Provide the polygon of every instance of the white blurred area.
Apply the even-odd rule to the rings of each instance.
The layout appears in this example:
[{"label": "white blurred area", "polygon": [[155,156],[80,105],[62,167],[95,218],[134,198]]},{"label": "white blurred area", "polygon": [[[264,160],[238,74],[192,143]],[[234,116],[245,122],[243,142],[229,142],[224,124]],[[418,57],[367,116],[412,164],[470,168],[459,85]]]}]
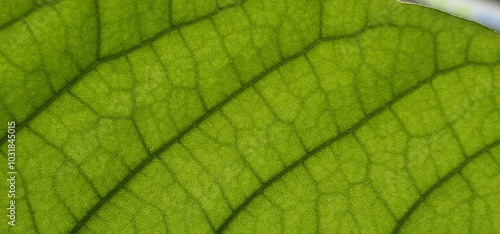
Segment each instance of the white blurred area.
[{"label": "white blurred area", "polygon": [[418,4],[426,6],[440,10],[465,19],[471,20],[477,22],[498,32],[500,32],[500,0],[398,0],[400,2]]}]

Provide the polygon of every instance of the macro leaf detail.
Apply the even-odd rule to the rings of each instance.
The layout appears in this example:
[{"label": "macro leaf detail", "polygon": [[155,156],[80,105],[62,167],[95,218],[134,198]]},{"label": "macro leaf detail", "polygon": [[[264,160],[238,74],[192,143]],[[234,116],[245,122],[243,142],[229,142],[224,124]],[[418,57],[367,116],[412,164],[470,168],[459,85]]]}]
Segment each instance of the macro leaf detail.
[{"label": "macro leaf detail", "polygon": [[[1,233],[299,233],[425,233],[496,233],[500,230],[500,35],[484,27],[434,10],[387,0],[294,0],[217,0],[148,0],[142,1],[90,0],[28,1],[11,2],[0,0],[5,7],[0,12],[0,122],[16,121],[17,215],[16,226],[1,225]],[[8,134],[1,130],[1,155],[7,160]],[[8,191],[9,183],[1,183],[2,191]],[[0,199],[6,205],[10,202],[6,196]]]}]

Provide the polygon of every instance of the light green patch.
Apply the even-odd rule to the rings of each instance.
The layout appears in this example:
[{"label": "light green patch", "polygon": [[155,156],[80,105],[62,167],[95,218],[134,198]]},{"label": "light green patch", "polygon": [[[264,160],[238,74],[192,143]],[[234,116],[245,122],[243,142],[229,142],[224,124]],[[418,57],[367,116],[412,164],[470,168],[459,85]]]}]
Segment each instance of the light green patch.
[{"label": "light green patch", "polygon": [[[181,35],[185,40],[191,54],[194,58],[195,64],[195,68],[196,86],[206,108],[211,108],[235,91],[241,86],[241,81],[227,57],[227,53],[224,48],[217,32],[216,31],[212,22],[206,21],[181,29]],[[221,81],[222,83],[217,82],[217,77],[224,77]]]},{"label": "light green patch", "polygon": [[224,14],[215,16],[213,20],[215,26],[221,38],[223,43],[240,79],[245,83],[249,82],[264,71],[263,63],[264,57],[256,46],[255,42],[256,36],[247,15],[242,7],[238,7],[229,10]]},{"label": "light green patch", "polygon": [[118,59],[97,68],[95,72],[89,73],[88,78],[74,87],[71,92],[79,101],[83,102],[82,104],[87,105],[98,115],[104,117],[128,117],[132,114],[133,108],[133,93],[131,91],[133,87],[133,74],[126,59]]},{"label": "light green patch", "polygon": [[366,26],[366,20],[368,12],[366,7],[367,1],[345,1],[331,0],[323,1],[323,8],[321,9],[323,17],[322,19],[322,36],[326,37],[339,36],[344,36],[356,33],[362,29]]},{"label": "light green patch", "polygon": [[[98,117],[91,110],[87,108],[80,102],[71,96],[69,95],[64,95],[50,108],[40,115],[37,120],[33,122],[31,126],[43,137],[60,149],[65,147],[69,142],[71,138],[78,134],[89,133],[95,132],[95,128],[97,125]],[[86,148],[85,144],[80,147]]]},{"label": "light green patch", "polygon": [[195,21],[200,18],[211,13],[216,10],[216,3],[212,0],[200,0],[196,1],[186,0],[170,0],[172,8],[171,9],[172,21],[175,26],[179,24],[184,23],[191,21]]},{"label": "light green patch", "polygon": [[419,137],[412,139],[408,142],[408,147],[406,159],[406,167],[411,177],[420,179],[415,181],[417,187],[421,193],[425,192],[425,189],[433,185],[438,178],[442,178],[448,172],[460,164],[465,159],[461,154],[461,150],[455,137],[450,129],[444,129],[427,136]]},{"label": "light green patch", "polygon": [[[191,150],[185,146],[181,145],[176,145],[165,153],[164,161],[172,171],[172,172],[187,193],[199,204],[200,208],[205,212],[208,219],[207,221],[213,225],[219,225],[231,210],[226,195],[215,178],[213,178],[211,172],[207,170],[205,165],[200,165],[200,162]],[[221,210],[220,204],[224,204]]]},{"label": "light green patch", "polygon": [[410,136],[425,136],[431,134],[440,129],[446,126],[446,122],[442,115],[437,97],[434,91],[430,87],[428,84],[420,88],[421,91],[415,94],[406,97],[396,104],[394,105],[393,109],[399,119],[401,119],[403,126]]},{"label": "light green patch", "polygon": [[169,0],[151,0],[135,2],[130,0],[122,1],[117,3],[112,0],[102,0],[97,2],[100,18],[100,35],[98,39],[101,47],[101,56],[105,57],[129,49],[134,46],[136,46],[162,32],[168,29],[171,25],[169,14],[170,9]]},{"label": "light green patch", "polygon": [[469,38],[475,32],[471,32],[462,30],[458,30],[456,31],[444,31],[439,33],[436,37],[436,57],[436,61],[438,64],[438,69],[440,70],[449,69],[455,66],[458,66],[465,63],[467,60],[467,49]]},{"label": "light green patch", "polygon": [[474,35],[470,40],[468,48],[468,61],[472,62],[483,63],[495,63],[499,61],[497,59],[500,53],[500,48],[496,46],[491,46],[493,47],[488,46],[490,41],[495,44],[499,44],[500,40],[497,33],[492,32],[482,35]]}]

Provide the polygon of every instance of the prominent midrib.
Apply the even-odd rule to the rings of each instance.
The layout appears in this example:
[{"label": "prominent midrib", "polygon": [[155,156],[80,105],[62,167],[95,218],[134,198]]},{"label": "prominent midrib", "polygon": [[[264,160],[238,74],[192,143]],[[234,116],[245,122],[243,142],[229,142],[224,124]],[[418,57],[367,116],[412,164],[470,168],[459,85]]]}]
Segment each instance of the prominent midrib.
[{"label": "prominent midrib", "polygon": [[459,172],[469,163],[480,156],[484,154],[489,150],[498,145],[500,145],[500,139],[483,148],[465,160],[458,166],[453,170],[451,171],[445,176],[439,180],[432,186],[417,200],[415,202],[408,210],[403,217],[399,220],[392,233],[394,234],[398,233],[404,224],[419,206],[421,204],[425,201],[430,194],[447,181],[452,177]]},{"label": "prominent midrib", "polygon": [[[216,233],[222,233],[240,212],[244,210],[251,202],[267,188],[286,174],[303,163],[312,156],[346,136],[351,134],[362,126],[367,122],[409,94],[414,92],[424,85],[430,83],[437,77],[443,74],[457,70],[467,65],[466,63],[449,68],[442,71],[438,72],[398,95],[387,103],[374,111],[365,117],[349,129],[326,141],[306,154],[296,161],[288,166],[282,171],[263,184],[255,191],[242,203],[237,207],[216,231]],[[464,162],[465,164],[461,165],[462,167],[470,160]],[[495,144],[499,144],[498,140]]]},{"label": "prominent midrib", "polygon": [[[100,64],[107,62],[126,55],[141,48],[145,45],[149,44],[170,33],[171,32],[179,29],[202,21],[212,17],[218,14],[227,9],[236,7],[246,2],[248,0],[241,0],[239,3],[226,6],[218,9],[218,10],[197,19],[181,23],[164,30],[152,37],[130,48],[113,55],[106,56],[98,59],[89,65],[62,88],[56,93],[52,96],[40,106],[31,114],[17,125],[17,129],[21,130],[42,112],[46,109],[56,100],[76,84],[87,74]],[[0,146],[7,141],[7,134],[0,139]]]}]

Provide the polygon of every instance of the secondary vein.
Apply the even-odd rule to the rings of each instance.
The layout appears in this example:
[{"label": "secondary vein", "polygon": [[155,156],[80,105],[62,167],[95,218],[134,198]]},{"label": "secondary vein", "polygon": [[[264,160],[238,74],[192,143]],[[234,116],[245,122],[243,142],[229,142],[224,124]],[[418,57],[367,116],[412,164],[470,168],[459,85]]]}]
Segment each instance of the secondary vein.
[{"label": "secondary vein", "polygon": [[354,132],[362,126],[367,122],[375,117],[380,113],[387,109],[395,103],[411,93],[417,90],[421,87],[431,82],[440,75],[456,70],[465,66],[467,64],[462,64],[436,73],[432,76],[420,82],[416,85],[400,94],[387,103],[383,106],[377,109],[365,117],[349,129],[326,141],[317,147],[312,150],[308,152],[298,160],[288,166],[282,171],[263,184],[262,184],[260,188],[253,192],[237,209],[233,211],[220,227],[216,231],[216,233],[222,233],[240,212],[244,210],[251,202],[267,188],[272,184],[277,181],[289,172],[303,163],[312,156],[329,146]]},{"label": "secondary vein", "polygon": [[[56,100],[81,80],[87,74],[97,67],[98,65],[106,62],[126,55],[141,48],[145,45],[152,43],[162,37],[168,34],[173,31],[178,30],[181,28],[194,24],[212,17],[218,14],[224,10],[238,6],[239,5],[229,5],[229,6],[222,8],[218,11],[215,11],[202,17],[193,20],[178,24],[174,26],[164,30],[152,37],[130,48],[113,55],[106,56],[98,59],[89,65],[77,75],[69,82],[40,106],[31,114],[17,125],[19,130],[21,130],[42,112],[46,109]],[[7,134],[0,139],[0,146],[7,141]],[[242,0],[241,3],[242,4],[247,0]],[[96,29],[99,30],[99,27]]]}]

